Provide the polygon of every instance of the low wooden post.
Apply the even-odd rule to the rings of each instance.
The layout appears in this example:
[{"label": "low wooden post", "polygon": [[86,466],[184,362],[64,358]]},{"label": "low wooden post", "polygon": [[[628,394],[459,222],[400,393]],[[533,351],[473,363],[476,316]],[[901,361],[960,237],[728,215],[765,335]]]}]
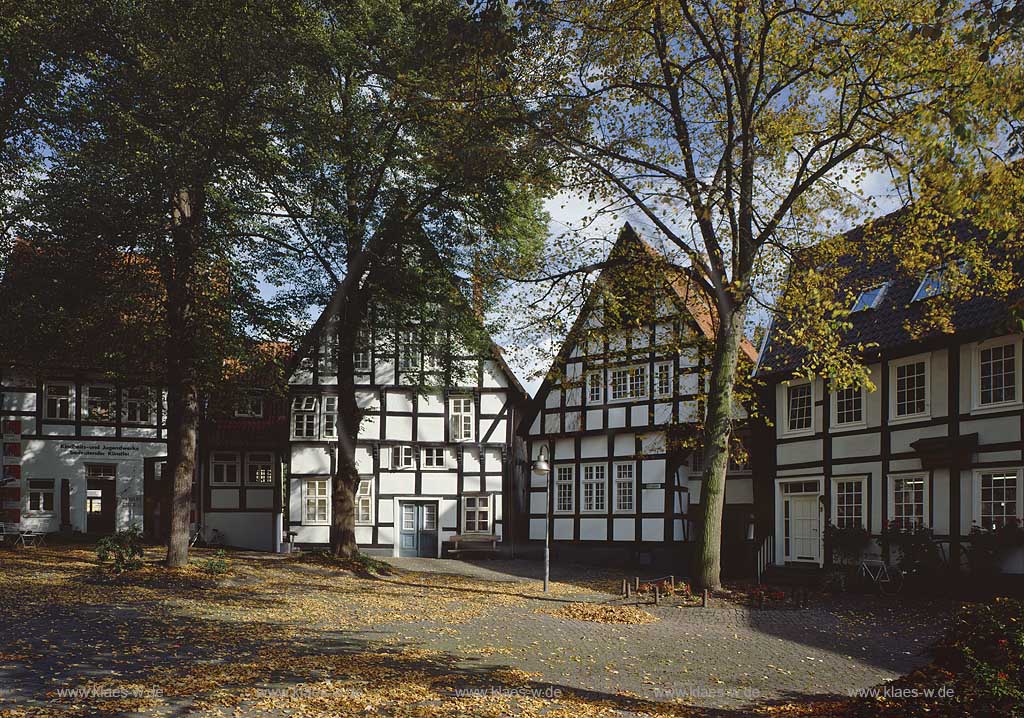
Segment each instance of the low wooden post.
[{"label": "low wooden post", "polygon": [[639,576],[635,576],[635,589],[636,593],[640,593],[640,580]]},{"label": "low wooden post", "polygon": [[657,584],[655,587],[654,598],[654,602],[655,606],[659,605],[660,597],[660,588]]},{"label": "low wooden post", "polygon": [[674,594],[675,592],[675,577],[673,576],[669,576],[671,592]]},{"label": "low wooden post", "polygon": [[627,597],[629,594],[628,583],[627,579],[624,578],[622,582],[622,591],[621,595]]},{"label": "low wooden post", "polygon": [[706,589],[704,589],[702,595],[702,601],[701,606],[705,608],[708,607],[709,591]]}]

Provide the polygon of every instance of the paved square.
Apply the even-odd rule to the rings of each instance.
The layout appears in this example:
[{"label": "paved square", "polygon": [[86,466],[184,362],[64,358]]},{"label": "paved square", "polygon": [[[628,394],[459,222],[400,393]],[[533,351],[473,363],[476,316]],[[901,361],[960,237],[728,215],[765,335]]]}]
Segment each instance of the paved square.
[{"label": "paved square", "polygon": [[646,607],[657,620],[645,625],[592,623],[550,615],[557,607],[581,601],[616,602],[613,592],[622,576],[610,571],[557,566],[552,594],[542,595],[537,564],[525,562],[432,562],[427,566],[401,561],[394,576],[361,576],[306,561],[241,554],[230,555],[231,574],[214,579],[195,567],[170,575],[154,567],[112,584],[96,579],[88,548],[53,547],[0,552],[0,718],[112,715],[194,716],[503,715],[744,715],[752,704],[839,693],[874,685],[927,662],[923,652],[942,624],[934,607],[903,608],[888,600],[865,599],[801,610],[753,610],[718,602],[710,608]]}]

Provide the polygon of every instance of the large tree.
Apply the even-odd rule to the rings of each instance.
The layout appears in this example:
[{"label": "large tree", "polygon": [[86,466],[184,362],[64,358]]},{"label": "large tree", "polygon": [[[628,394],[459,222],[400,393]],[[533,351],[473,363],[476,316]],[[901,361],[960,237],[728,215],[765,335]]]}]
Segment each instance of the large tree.
[{"label": "large tree", "polygon": [[[740,346],[754,304],[770,292],[793,250],[820,241],[862,211],[854,189],[871,171],[892,171],[898,185],[938,196],[979,168],[989,169],[1015,150],[1011,125],[1022,109],[1020,47],[1011,3],[964,4],[942,0],[595,0],[528,3],[525,21],[535,37],[523,59],[548,85],[535,99],[529,119],[537,133],[560,151],[569,172],[569,188],[583,194],[601,214],[629,212],[666,241],[671,254],[690,266],[712,287],[717,330],[706,402],[702,504],[694,580],[706,589],[719,587],[721,524]],[[851,358],[838,352],[835,361],[845,380],[858,380]],[[915,261],[923,262],[930,245],[919,243]],[[828,357],[820,354],[818,372],[832,369]],[[1013,175],[1000,169],[988,177]]]},{"label": "large tree", "polygon": [[[481,337],[474,316],[446,311],[461,302],[452,290],[473,293],[468,277],[474,274],[477,299],[487,294],[499,267],[520,261],[537,247],[544,227],[536,194],[548,172],[534,143],[528,142],[507,88],[514,81],[518,41],[503,2],[361,0],[324,4],[324,38],[329,51],[315,78],[295,90],[294,106],[302,108],[297,141],[288,148],[286,172],[266,180],[275,206],[268,265],[280,267],[275,276],[294,285],[284,298],[297,310],[326,305],[323,320],[297,347],[296,360],[314,361],[328,352],[336,370],[339,400],[337,461],[332,486],[331,550],[346,557],[356,552],[354,494],[358,481],[354,452],[362,416],[355,394],[353,357],[371,309],[380,321],[401,321],[421,327],[443,326],[460,315],[458,335]],[[480,341],[469,341],[474,351],[483,348]],[[425,330],[415,341],[430,342]]]},{"label": "large tree", "polygon": [[200,391],[205,383],[220,380],[225,349],[222,339],[238,321],[244,293],[253,291],[253,265],[244,261],[244,251],[256,211],[267,206],[260,183],[279,154],[281,117],[291,111],[286,91],[322,53],[317,16],[307,4],[282,0],[207,2],[143,2],[103,4],[88,32],[101,40],[61,98],[61,114],[50,139],[45,181],[31,197],[33,228],[69,242],[96,243],[146,256],[159,271],[164,297],[165,370],[168,393],[168,436],[171,483],[171,530],[166,561],[172,567],[187,562],[190,501],[195,465]]}]

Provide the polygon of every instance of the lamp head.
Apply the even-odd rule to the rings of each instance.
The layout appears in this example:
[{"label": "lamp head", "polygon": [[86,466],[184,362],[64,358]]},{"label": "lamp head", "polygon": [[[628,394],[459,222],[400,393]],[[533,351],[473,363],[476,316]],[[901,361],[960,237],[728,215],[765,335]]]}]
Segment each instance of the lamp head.
[{"label": "lamp head", "polygon": [[533,473],[546,474],[550,473],[551,468],[548,459],[547,445],[541,445],[538,457],[532,464]]}]

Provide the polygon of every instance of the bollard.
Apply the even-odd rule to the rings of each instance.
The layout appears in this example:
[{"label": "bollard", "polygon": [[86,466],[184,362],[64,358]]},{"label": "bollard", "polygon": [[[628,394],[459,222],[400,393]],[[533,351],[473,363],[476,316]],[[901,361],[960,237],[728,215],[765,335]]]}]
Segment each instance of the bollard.
[{"label": "bollard", "polygon": [[708,606],[709,593],[707,589],[704,589],[702,595],[702,601],[701,606],[705,608]]},{"label": "bollard", "polygon": [[674,575],[669,577],[671,591],[674,595],[676,586],[675,585],[675,579]]},{"label": "bollard", "polygon": [[656,584],[655,588],[654,599],[654,604],[655,606],[659,605],[660,597],[660,589]]},{"label": "bollard", "polygon": [[628,588],[628,583],[627,579],[623,579],[622,584],[622,591],[621,595],[624,596],[628,597],[629,593]]},{"label": "bollard", "polygon": [[640,579],[638,575],[636,578],[635,576],[635,590],[638,594],[640,591]]}]

